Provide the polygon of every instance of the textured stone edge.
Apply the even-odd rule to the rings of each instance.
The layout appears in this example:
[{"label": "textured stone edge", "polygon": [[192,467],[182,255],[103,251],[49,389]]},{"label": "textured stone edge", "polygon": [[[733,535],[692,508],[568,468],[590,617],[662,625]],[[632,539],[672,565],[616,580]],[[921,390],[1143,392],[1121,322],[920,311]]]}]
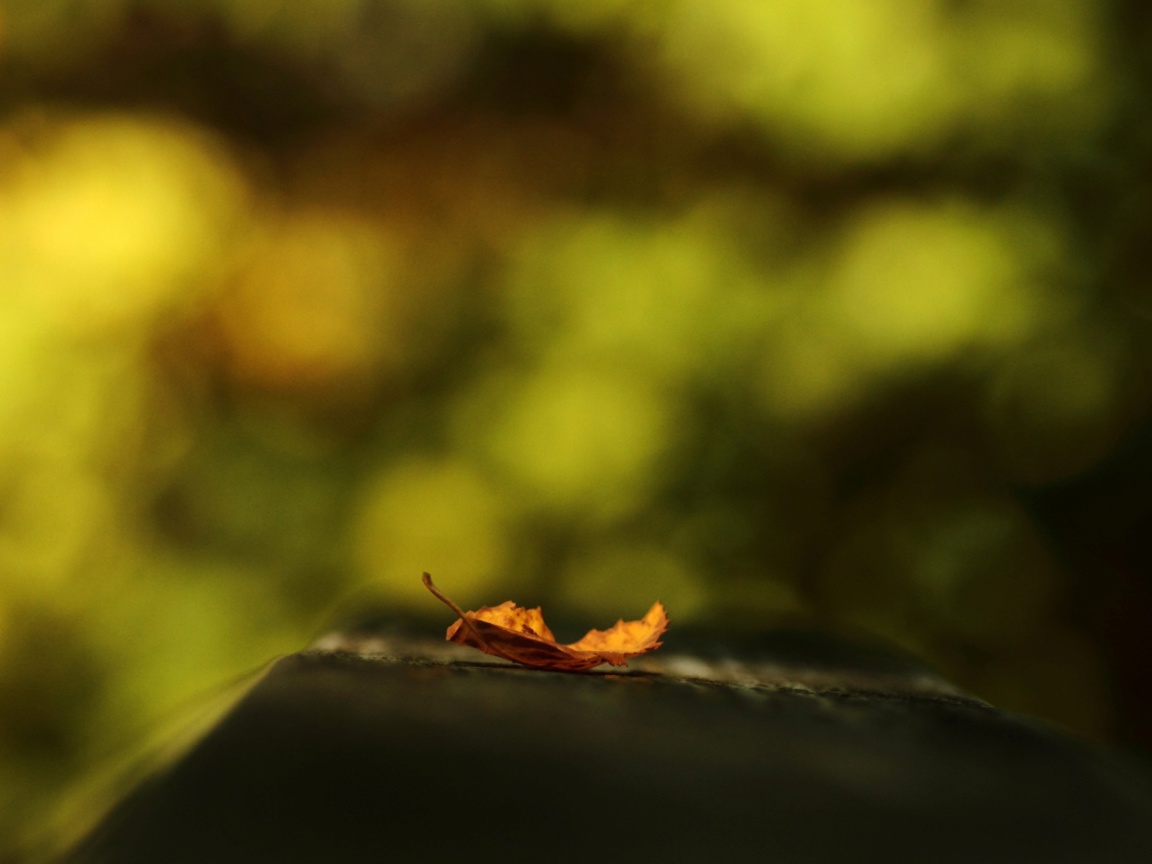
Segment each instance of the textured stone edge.
[{"label": "textured stone edge", "polygon": [[[873,673],[847,669],[833,670],[764,661],[747,661],[731,658],[714,661],[686,654],[668,653],[637,658],[621,669],[606,666],[581,674],[609,678],[657,678],[671,683],[726,687],[747,690],[862,699],[888,699],[939,702],[991,709],[990,705],[931,673]],[[307,655],[351,655],[365,660],[431,666],[482,668],[526,674],[577,674],[528,669],[440,640],[407,636],[350,634],[335,632],[321,637],[303,653]]]}]

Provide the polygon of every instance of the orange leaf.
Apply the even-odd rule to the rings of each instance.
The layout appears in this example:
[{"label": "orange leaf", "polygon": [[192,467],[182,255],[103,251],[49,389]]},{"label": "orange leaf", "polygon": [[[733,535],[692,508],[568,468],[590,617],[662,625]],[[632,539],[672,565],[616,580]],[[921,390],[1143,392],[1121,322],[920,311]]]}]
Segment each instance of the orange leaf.
[{"label": "orange leaf", "polygon": [[423,573],[423,583],[432,593],[461,617],[447,629],[446,640],[527,666],[556,671],[586,671],[605,663],[617,666],[624,665],[628,658],[654,650],[662,644],[659,639],[668,626],[668,617],[662,604],[657,601],[640,621],[621,621],[607,630],[591,630],[582,639],[567,645],[559,644],[545,623],[540,609],[522,609],[509,600],[497,607],[484,607],[474,612],[465,612],[437,589],[428,573]]}]

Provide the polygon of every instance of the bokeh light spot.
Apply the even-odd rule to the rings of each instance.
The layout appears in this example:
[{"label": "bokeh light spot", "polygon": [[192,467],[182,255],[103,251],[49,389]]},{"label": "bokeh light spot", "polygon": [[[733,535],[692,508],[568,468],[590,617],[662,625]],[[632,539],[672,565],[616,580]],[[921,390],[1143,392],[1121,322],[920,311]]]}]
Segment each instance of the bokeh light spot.
[{"label": "bokeh light spot", "polygon": [[354,542],[361,572],[398,601],[416,605],[427,600],[427,592],[419,580],[421,572],[430,572],[450,587],[457,602],[490,601],[493,588],[508,584],[514,511],[500,490],[465,462],[416,457],[386,466],[367,488],[360,507]]},{"label": "bokeh light spot", "polygon": [[221,300],[218,313],[233,372],[239,380],[269,387],[303,388],[349,383],[371,378],[379,367],[402,363],[406,357],[406,298],[398,285],[399,253],[383,228],[350,216],[327,213],[289,214],[253,244],[234,289]]},{"label": "bokeh light spot", "polygon": [[992,215],[951,204],[928,208],[891,203],[864,212],[852,227],[830,278],[830,306],[838,324],[869,361],[881,366],[894,363],[921,364],[944,359],[965,348],[1010,344],[1028,334],[1036,314],[1026,266],[1006,243],[1006,237],[991,224]]},{"label": "bokeh light spot", "polygon": [[243,207],[246,189],[224,151],[192,128],[112,115],[67,123],[49,129],[46,142],[9,170],[0,188],[0,279],[10,302],[21,301],[58,327],[86,334],[114,334],[189,305],[192,293],[217,271]]},{"label": "bokeh light spot", "polygon": [[674,422],[670,402],[651,386],[623,369],[611,371],[572,364],[547,366],[498,394],[487,416],[468,432],[482,437],[487,454],[497,468],[532,501],[575,519],[617,518],[641,505],[658,482],[660,459],[669,444]]}]

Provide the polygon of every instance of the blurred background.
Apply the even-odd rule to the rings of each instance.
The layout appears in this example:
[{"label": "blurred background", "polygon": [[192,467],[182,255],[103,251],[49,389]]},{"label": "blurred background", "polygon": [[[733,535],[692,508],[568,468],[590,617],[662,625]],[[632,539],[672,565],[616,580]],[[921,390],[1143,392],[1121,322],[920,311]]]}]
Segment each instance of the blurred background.
[{"label": "blurred background", "polygon": [[664,599],[674,620],[749,630],[798,621],[871,633],[913,652],[980,697],[1135,753],[1152,751],[1152,502],[1152,291],[1145,248],[1152,241],[1150,13],[1134,0],[646,0],[0,0],[0,835],[25,850],[92,817],[97,797],[75,793],[103,766],[216,687],[314,639],[341,609],[427,607],[423,569],[466,608],[513,599],[603,626]]}]

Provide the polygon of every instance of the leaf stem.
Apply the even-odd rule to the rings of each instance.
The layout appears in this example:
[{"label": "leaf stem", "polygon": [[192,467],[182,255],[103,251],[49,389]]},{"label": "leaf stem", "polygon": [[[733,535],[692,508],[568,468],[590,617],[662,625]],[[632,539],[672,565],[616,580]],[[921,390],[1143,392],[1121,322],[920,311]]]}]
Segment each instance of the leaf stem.
[{"label": "leaf stem", "polygon": [[466,614],[461,608],[445,595],[435,586],[429,573],[425,572],[421,575],[423,583],[430,592],[450,608],[462,619],[466,618]]},{"label": "leaf stem", "polygon": [[[491,644],[481,635],[473,625],[467,613],[462,610],[458,605],[445,595],[435,586],[429,573],[425,572],[421,575],[423,583],[428,590],[457,614],[463,624],[470,632],[479,645],[483,645],[492,648]],[[497,649],[494,655],[506,659],[513,659]]]}]

